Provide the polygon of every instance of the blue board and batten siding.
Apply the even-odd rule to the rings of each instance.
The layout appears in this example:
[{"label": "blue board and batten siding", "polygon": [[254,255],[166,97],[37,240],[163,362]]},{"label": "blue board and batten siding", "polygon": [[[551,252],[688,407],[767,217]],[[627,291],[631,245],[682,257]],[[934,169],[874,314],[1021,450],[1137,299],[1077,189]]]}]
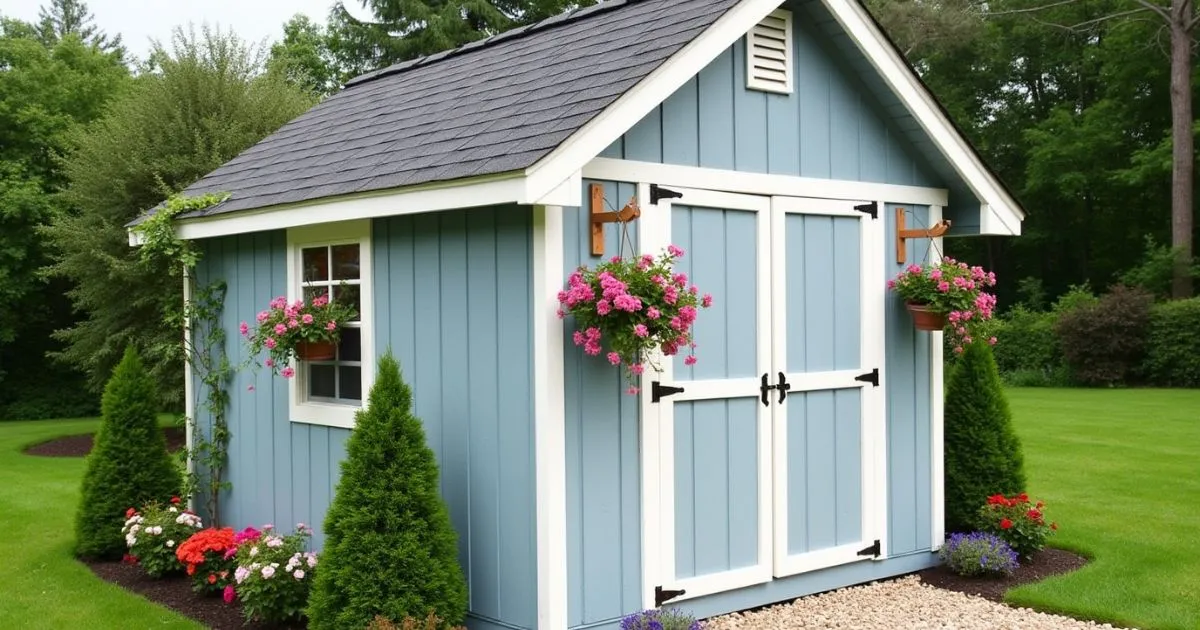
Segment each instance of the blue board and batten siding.
[{"label": "blue board and batten siding", "polygon": [[[376,353],[393,351],[413,392],[415,413],[423,420],[429,444],[439,459],[442,490],[459,538],[460,561],[468,578],[473,628],[533,628],[536,622],[536,544],[533,453],[533,401],[531,316],[532,214],[528,207],[493,207],[376,220],[372,236],[374,309]],[[314,547],[322,546],[321,526],[334,492],[350,430],[295,423],[288,420],[287,382],[265,371],[242,370],[232,384],[228,478],[233,486],[222,502],[223,522],[236,527],[272,523],[289,532],[296,522],[311,523],[317,530]],[[222,278],[229,284],[222,325],[231,337],[226,347],[235,363],[246,355],[236,331],[239,321],[251,321],[272,297],[286,294],[286,237],[282,231],[217,239],[206,242],[199,282]]]}]

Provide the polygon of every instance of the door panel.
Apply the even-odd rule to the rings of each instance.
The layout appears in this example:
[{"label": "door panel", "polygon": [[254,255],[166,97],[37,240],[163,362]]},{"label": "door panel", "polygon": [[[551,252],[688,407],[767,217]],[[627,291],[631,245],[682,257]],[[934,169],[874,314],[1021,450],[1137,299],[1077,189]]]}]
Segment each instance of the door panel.
[{"label": "door panel", "polygon": [[861,342],[862,318],[859,287],[861,272],[860,218],[788,213],[784,219],[786,307],[788,334],[785,352],[786,372],[808,373],[861,368]]},{"label": "door panel", "polygon": [[788,396],[787,403],[790,411],[787,450],[790,457],[787,468],[787,553],[793,555],[862,541],[862,512],[860,440],[861,391],[854,389],[808,392]]}]

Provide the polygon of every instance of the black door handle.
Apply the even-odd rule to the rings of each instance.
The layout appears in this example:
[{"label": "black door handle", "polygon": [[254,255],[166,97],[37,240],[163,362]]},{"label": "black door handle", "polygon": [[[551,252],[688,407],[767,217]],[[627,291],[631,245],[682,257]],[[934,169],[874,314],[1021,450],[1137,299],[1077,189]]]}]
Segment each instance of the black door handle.
[{"label": "black door handle", "polygon": [[791,388],[791,384],[787,383],[785,375],[782,371],[778,373],[779,379],[779,383],[774,387],[779,390],[779,403],[783,403],[787,397],[787,393]]},{"label": "black door handle", "polygon": [[762,404],[765,406],[769,406],[769,391],[776,388],[774,386],[768,385],[769,374],[764,373],[761,378],[760,395]]}]

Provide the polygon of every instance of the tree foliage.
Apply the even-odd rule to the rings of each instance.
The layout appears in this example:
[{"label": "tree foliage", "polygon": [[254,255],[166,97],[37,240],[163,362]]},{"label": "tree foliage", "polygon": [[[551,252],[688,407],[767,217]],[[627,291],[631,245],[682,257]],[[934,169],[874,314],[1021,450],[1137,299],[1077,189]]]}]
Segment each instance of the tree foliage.
[{"label": "tree foliage", "polygon": [[125,352],[105,389],[102,402],[102,422],[87,462],[81,490],[82,496],[76,515],[76,554],[86,558],[120,558],[126,546],[121,530],[126,511],[153,501],[165,503],[180,491],[181,481],[180,471],[166,450],[166,442],[157,420],[158,397],[154,380],[146,371],[136,351],[131,346]]},{"label": "tree foliage", "polygon": [[181,279],[165,270],[148,270],[138,264],[138,251],[130,247],[125,224],[230,159],[311,106],[313,96],[287,83],[278,73],[264,72],[264,56],[243,44],[236,36],[205,29],[200,36],[176,29],[171,51],[157,45],[150,57],[156,71],[140,74],[127,94],[114,103],[106,116],[84,130],[73,134],[64,167],[70,183],[62,198],[71,210],[58,216],[46,232],[56,251],[50,273],[74,283],[68,295],[84,319],[55,335],[68,345],[57,357],[87,370],[93,388],[101,384],[128,344],[141,348],[151,371],[163,386],[164,402],[178,404],[182,396],[181,331],[161,316],[182,302]]},{"label": "tree foliage", "polygon": [[944,424],[945,472],[945,506],[946,532],[971,532],[977,514],[989,496],[996,494],[1012,495],[1024,491],[1026,482],[1021,446],[1012,423],[1011,415],[991,348],[986,343],[978,342],[969,345],[951,370],[945,389]]},{"label": "tree foliage", "polygon": [[467,593],[462,571],[458,563],[456,538],[445,503],[439,494],[438,467],[432,451],[428,446],[421,421],[412,414],[412,392],[401,376],[398,364],[390,352],[380,358],[377,380],[372,388],[366,410],[358,412],[355,427],[347,443],[347,457],[342,464],[337,490],[325,522],[326,542],[319,572],[310,598],[309,627],[314,629],[363,628],[378,616],[397,621],[410,617],[421,618],[431,612],[452,625],[461,622],[466,612]]},{"label": "tree foliage", "polygon": [[88,45],[107,53],[113,53],[120,57],[125,54],[120,35],[110,36],[99,29],[94,23],[94,17],[83,0],[50,0],[50,5],[39,7],[37,28],[40,39],[48,46],[53,46],[65,38],[73,35]]},{"label": "tree foliage", "polygon": [[294,84],[302,86],[317,95],[327,95],[338,89],[342,79],[340,67],[330,48],[328,35],[324,26],[316,23],[303,14],[298,14],[284,24],[282,39],[271,47],[268,65],[272,70],[281,74]]}]

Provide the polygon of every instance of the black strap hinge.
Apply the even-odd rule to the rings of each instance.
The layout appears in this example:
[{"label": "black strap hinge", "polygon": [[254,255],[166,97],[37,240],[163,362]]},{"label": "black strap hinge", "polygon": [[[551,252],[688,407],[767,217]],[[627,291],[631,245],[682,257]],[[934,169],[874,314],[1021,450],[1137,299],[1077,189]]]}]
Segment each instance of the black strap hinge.
[{"label": "black strap hinge", "polygon": [[874,219],[878,218],[878,202],[870,202],[868,203],[854,206],[854,210],[862,213],[869,214]]},{"label": "black strap hinge", "polygon": [[879,539],[876,539],[871,546],[869,546],[861,550],[856,555],[861,556],[877,557],[881,555],[881,544]]},{"label": "black strap hinge", "polygon": [[683,590],[664,590],[662,586],[655,586],[655,607],[661,607],[663,603],[680,596],[684,595],[687,591]]},{"label": "black strap hinge", "polygon": [[652,402],[657,403],[664,397],[684,392],[685,391],[683,387],[665,386],[658,381],[653,381],[651,389]]},{"label": "black strap hinge", "polygon": [[683,194],[679,192],[664,188],[663,188],[656,184],[650,184],[650,199],[651,205],[657,205],[661,199],[669,199],[682,198]]},{"label": "black strap hinge", "polygon": [[856,381],[870,383],[872,386],[879,387],[879,369],[875,367],[871,372],[860,375],[854,378]]}]

